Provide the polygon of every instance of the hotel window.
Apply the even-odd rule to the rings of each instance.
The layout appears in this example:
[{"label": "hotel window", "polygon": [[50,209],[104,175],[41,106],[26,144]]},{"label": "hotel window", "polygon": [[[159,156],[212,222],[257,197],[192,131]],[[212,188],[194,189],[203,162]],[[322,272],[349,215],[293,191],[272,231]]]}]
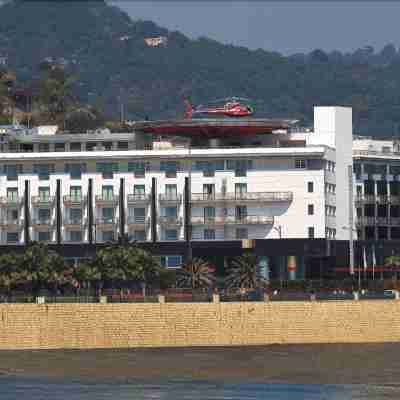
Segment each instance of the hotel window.
[{"label": "hotel window", "polygon": [[102,219],[104,224],[110,224],[114,223],[114,210],[113,208],[103,207],[101,212],[102,214]]},{"label": "hotel window", "polygon": [[214,199],[215,197],[215,185],[213,184],[203,184],[203,198],[206,199]]},{"label": "hotel window", "polygon": [[173,230],[167,229],[169,230],[165,230],[165,240],[177,240],[178,238],[177,230]]},{"label": "hotel window", "polygon": [[7,201],[13,203],[11,202],[15,202],[15,204],[18,200],[18,188],[7,188]]},{"label": "hotel window", "polygon": [[55,151],[58,152],[64,152],[65,150],[65,144],[63,143],[55,143]]},{"label": "hotel window", "polygon": [[76,180],[80,180],[82,176],[83,175],[81,174],[86,172],[86,164],[82,163],[76,163],[72,164],[65,164],[65,173],[69,173],[70,174],[70,178]]},{"label": "hotel window", "polygon": [[16,165],[4,165],[3,167],[4,173],[7,177],[7,180],[10,181],[14,181],[18,180],[18,175],[23,173],[23,169],[22,165],[18,164]]},{"label": "hotel window", "polygon": [[38,191],[39,197],[40,202],[49,202],[50,200],[50,187],[39,187]]},{"label": "hotel window", "polygon": [[114,231],[103,231],[102,234],[102,240],[105,242],[109,242],[114,241]]},{"label": "hotel window", "polygon": [[38,220],[40,224],[49,224],[50,222],[50,218],[51,212],[50,214],[50,209],[46,208],[42,209],[39,209],[38,212]]},{"label": "hotel window", "polygon": [[173,161],[162,161],[160,164],[160,169],[161,171],[165,171],[165,174],[166,178],[176,178],[176,174],[179,169],[180,169],[180,165],[179,162]]},{"label": "hotel window", "polygon": [[145,198],[145,185],[134,185],[134,194],[137,198],[141,198],[139,199]]},{"label": "hotel window", "polygon": [[204,218],[205,222],[210,221],[212,221],[211,222],[215,220],[215,207],[204,207]]},{"label": "hotel window", "polygon": [[146,241],[146,234],[145,230],[135,230],[134,233],[134,240],[137,241]]},{"label": "hotel window", "polygon": [[235,183],[235,198],[238,199],[245,197],[245,195],[247,192],[247,184],[245,183]]},{"label": "hotel window", "polygon": [[161,256],[160,259],[160,263],[162,267],[169,268],[180,268],[180,267],[182,264],[182,256],[175,256],[169,255],[171,256]]},{"label": "hotel window", "polygon": [[70,234],[70,241],[73,242],[82,242],[82,232],[80,231],[71,231]]},{"label": "hotel window", "polygon": [[313,204],[309,204],[308,207],[308,215],[314,215],[314,206]]},{"label": "hotel window", "polygon": [[164,207],[165,217],[169,218],[170,219],[175,220],[177,217],[177,207]]},{"label": "hotel window", "polygon": [[229,170],[233,170],[235,171],[235,175],[236,177],[240,177],[247,176],[247,171],[253,169],[253,161],[251,160],[227,160],[227,169]]},{"label": "hotel window", "polygon": [[128,172],[133,172],[135,177],[138,178],[146,177],[145,176],[145,171],[149,171],[150,168],[149,163],[141,162],[129,162],[128,165]]},{"label": "hotel window", "polygon": [[50,176],[50,173],[54,173],[54,165],[52,164],[35,164],[33,170],[34,168],[34,173],[38,175],[40,181],[41,180],[49,180]]},{"label": "hotel window", "polygon": [[314,191],[314,183],[312,182],[308,182],[307,186],[308,190],[308,193],[313,193]]},{"label": "hotel window", "polygon": [[71,142],[70,145],[70,151],[73,152],[80,152],[81,150],[81,143],[79,142]]},{"label": "hotel window", "polygon": [[236,239],[248,239],[248,229],[246,228],[237,228],[236,231]]},{"label": "hotel window", "polygon": [[7,243],[17,243],[19,240],[19,236],[18,232],[7,232],[7,238],[6,236]]},{"label": "hotel window", "polygon": [[70,197],[71,201],[76,202],[81,202],[82,200],[82,190],[81,186],[71,186],[70,189]]},{"label": "hotel window", "polygon": [[295,159],[295,168],[298,169],[305,169],[306,167],[306,160],[304,159]]},{"label": "hotel window", "polygon": [[69,210],[70,216],[70,223],[73,224],[81,224],[82,220],[82,209],[78,208],[72,208]]},{"label": "hotel window", "polygon": [[308,237],[309,239],[313,239],[314,237],[314,227],[308,227]]},{"label": "hotel window", "polygon": [[176,200],[177,198],[177,185],[175,184],[169,184],[165,185],[165,194],[166,200]]},{"label": "hotel window", "polygon": [[247,215],[247,206],[236,206],[235,211],[235,216],[237,221],[242,221],[246,219]]},{"label": "hotel window", "polygon": [[113,201],[114,199],[114,195],[113,186],[107,185],[106,186],[102,186],[102,200],[105,201]]},{"label": "hotel window", "polygon": [[50,232],[48,231],[39,231],[38,234],[38,241],[41,242],[49,242],[50,240]]},{"label": "hotel window", "polygon": [[39,147],[39,152],[49,152],[49,143],[39,143],[38,149]]},{"label": "hotel window", "polygon": [[204,232],[204,240],[215,240],[215,230],[213,229],[205,229]]},{"label": "hotel window", "polygon": [[16,209],[7,209],[7,221],[14,223],[16,223],[18,220],[18,210]]},{"label": "hotel window", "polygon": [[117,144],[118,151],[119,150],[128,150],[129,146],[128,147],[128,142],[126,141],[119,141]]},{"label": "hotel window", "polygon": [[145,218],[146,212],[145,208],[141,208],[143,207],[139,208],[135,208],[133,209],[134,215],[134,222],[137,223],[145,223]]},{"label": "hotel window", "polygon": [[96,167],[97,172],[102,173],[103,180],[104,179],[113,179],[114,175],[113,176],[114,172],[118,172],[119,168],[118,163],[98,163],[97,162]]}]

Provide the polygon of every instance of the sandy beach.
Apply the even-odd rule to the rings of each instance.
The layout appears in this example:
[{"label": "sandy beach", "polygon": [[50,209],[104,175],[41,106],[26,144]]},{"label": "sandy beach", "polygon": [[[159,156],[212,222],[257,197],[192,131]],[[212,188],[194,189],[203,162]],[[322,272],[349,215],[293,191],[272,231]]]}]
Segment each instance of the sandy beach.
[{"label": "sandy beach", "polygon": [[81,379],[107,379],[116,380],[139,379],[200,379],[233,382],[239,380],[243,382],[291,383],[308,384],[355,384],[396,385],[400,380],[400,343],[389,344],[337,345],[278,345],[261,347],[209,348],[141,349],[80,351],[76,350],[60,351],[0,351],[0,374],[34,377]]}]

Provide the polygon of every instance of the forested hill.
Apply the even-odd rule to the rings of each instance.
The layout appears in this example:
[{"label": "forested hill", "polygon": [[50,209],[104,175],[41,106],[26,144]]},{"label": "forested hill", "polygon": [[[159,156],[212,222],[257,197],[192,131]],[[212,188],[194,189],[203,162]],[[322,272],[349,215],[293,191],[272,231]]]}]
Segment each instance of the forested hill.
[{"label": "forested hill", "polygon": [[[312,106],[317,105],[351,105],[354,109],[355,131],[359,133],[386,136],[400,132],[400,55],[394,46],[386,46],[379,54],[367,47],[349,55],[336,52],[328,54],[318,50],[306,55],[300,54],[289,57],[261,50],[251,51],[245,48],[226,45],[204,38],[192,41],[179,32],[172,32],[147,21],[134,21],[119,9],[102,1],[88,2],[73,1],[41,3],[21,0],[8,2],[0,7],[0,55],[16,73],[19,86],[30,86],[39,75],[38,66],[45,59],[55,60],[78,77],[73,89],[80,101],[99,104],[109,115],[116,115],[119,109],[119,98],[124,103],[127,116],[131,118],[159,118],[183,115],[182,99],[188,95],[194,103],[206,103],[210,100],[232,96],[254,98],[258,116],[299,118],[306,124],[312,122]],[[166,36],[168,42],[157,47],[147,46],[144,38]]]}]

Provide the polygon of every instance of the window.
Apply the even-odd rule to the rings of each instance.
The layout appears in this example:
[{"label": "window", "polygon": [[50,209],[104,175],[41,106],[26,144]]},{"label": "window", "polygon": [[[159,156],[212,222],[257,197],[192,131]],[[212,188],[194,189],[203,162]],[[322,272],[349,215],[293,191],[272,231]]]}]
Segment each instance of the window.
[{"label": "window", "polygon": [[72,164],[66,164],[65,167],[65,172],[70,174],[70,178],[73,179],[77,179],[77,180],[81,179],[81,175],[86,172],[86,164],[81,164],[76,163]]},{"label": "window", "polygon": [[295,159],[295,168],[298,169],[305,169],[306,167],[306,160],[304,159]]},{"label": "window", "polygon": [[118,163],[98,163],[97,162],[96,167],[97,172],[102,173],[103,180],[104,179],[113,179],[114,175],[113,177],[114,172],[118,172],[119,171],[119,167]]},{"label": "window", "polygon": [[248,229],[246,228],[237,228],[236,231],[236,239],[248,239]]},{"label": "window", "polygon": [[55,143],[55,151],[58,152],[64,152],[65,150],[65,144],[63,143]]},{"label": "window", "polygon": [[39,152],[49,152],[49,144],[47,143],[39,143]]},{"label": "window", "polygon": [[18,202],[18,188],[7,188],[7,201],[10,202],[14,202],[14,203]]},{"label": "window", "polygon": [[44,208],[46,209],[39,209],[38,212],[38,217],[39,223],[44,224],[49,224],[50,222],[50,209]]},{"label": "window", "polygon": [[137,195],[145,195],[145,185],[134,185],[134,194]]},{"label": "window", "polygon": [[147,162],[129,162],[128,165],[128,172],[133,172],[135,177],[144,177],[145,175],[145,171],[149,171],[150,169],[150,164]]},{"label": "window", "polygon": [[204,220],[207,221],[214,221],[215,219],[215,208],[213,207],[204,207]]},{"label": "window", "polygon": [[313,204],[309,204],[308,207],[308,215],[314,215],[314,206]]},{"label": "window", "polygon": [[73,224],[81,224],[82,220],[82,210],[79,208],[72,208],[69,210],[70,216],[70,223]]},{"label": "window", "polygon": [[214,199],[215,195],[215,185],[213,184],[203,184],[203,198],[206,199]]},{"label": "window", "polygon": [[180,166],[179,162],[175,161],[162,161],[160,164],[160,169],[161,171],[165,171],[165,176],[168,178],[175,178],[176,176],[177,171],[179,170]]},{"label": "window", "polygon": [[243,221],[247,216],[247,206],[236,206],[235,213],[236,220],[241,221]]},{"label": "window", "polygon": [[176,200],[177,198],[177,185],[175,184],[169,184],[165,185],[165,194],[166,200]]},{"label": "window", "polygon": [[70,241],[75,242],[82,242],[82,232],[80,231],[71,231],[70,234]]},{"label": "window", "polygon": [[86,151],[93,151],[94,149],[97,145],[97,143],[95,142],[87,142],[86,145]]},{"label": "window", "polygon": [[245,197],[245,195],[247,192],[247,184],[245,183],[236,183],[235,186],[235,197],[240,199],[241,198]]},{"label": "window", "polygon": [[102,210],[102,215],[103,223],[105,223],[109,224],[114,222],[114,209],[112,208],[103,207]]},{"label": "window", "polygon": [[51,175],[49,174],[54,172],[54,165],[52,164],[35,164],[34,167],[34,173],[38,175],[40,181],[41,180],[49,180],[50,176]]},{"label": "window", "polygon": [[133,209],[134,213],[134,222],[139,223],[144,223],[145,221],[145,208],[135,208]]},{"label": "window", "polygon": [[128,150],[128,141],[119,141],[117,144],[118,151],[119,150]]},{"label": "window", "polygon": [[162,267],[169,268],[180,268],[180,267],[182,263],[182,256],[176,255],[171,255],[169,256],[161,256],[160,259],[160,263]]},{"label": "window", "polygon": [[146,234],[145,230],[135,230],[134,233],[134,240],[137,241],[146,241]]},{"label": "window", "polygon": [[41,242],[46,242],[50,241],[50,232],[48,231],[39,231],[38,234],[38,241]]},{"label": "window", "polygon": [[49,202],[50,200],[50,187],[39,187],[38,191],[39,197],[40,202]]},{"label": "window", "polygon": [[112,150],[112,142],[102,142],[102,147],[105,149],[103,150],[110,151]]},{"label": "window", "polygon": [[177,230],[165,230],[165,240],[177,240],[178,236],[177,234]]},{"label": "window", "polygon": [[22,173],[23,172],[23,168],[22,165],[4,165],[4,173],[7,177],[7,180],[10,181],[14,181],[18,180],[18,175]]},{"label": "window", "polygon": [[70,189],[70,195],[71,201],[76,202],[81,202],[82,198],[82,190],[81,186],[71,186]]},{"label": "window", "polygon": [[7,238],[6,236],[7,243],[17,243],[19,240],[19,236],[18,232],[7,232]]},{"label": "window", "polygon": [[314,227],[308,227],[308,237],[309,239],[313,239],[314,237]]},{"label": "window", "polygon": [[204,232],[204,240],[215,240],[215,230],[213,229],[205,229]]},{"label": "window", "polygon": [[308,182],[308,191],[309,193],[313,193],[314,191],[314,186],[313,182]]},{"label": "window", "polygon": [[104,242],[109,242],[114,241],[114,231],[103,231],[102,234],[102,238]]},{"label": "window", "polygon": [[215,161],[196,161],[195,168],[195,170],[203,172],[203,176],[207,177],[211,177],[215,175],[215,171],[218,170],[224,170],[224,160],[217,160]]},{"label": "window", "polygon": [[80,152],[81,150],[81,143],[79,142],[71,142],[70,145],[70,151],[73,152]]},{"label": "window", "polygon": [[245,176],[247,175],[247,171],[252,169],[253,167],[253,161],[251,160],[227,160],[227,169],[230,170],[234,170],[235,172],[235,176]]},{"label": "window", "polygon": [[16,209],[7,209],[7,221],[14,223],[16,223],[18,220],[18,210]]},{"label": "window", "polygon": [[113,201],[114,197],[113,186],[107,185],[103,186],[102,187],[102,200],[105,201]]},{"label": "window", "polygon": [[177,217],[177,207],[165,207],[165,217],[172,219],[176,219]]}]

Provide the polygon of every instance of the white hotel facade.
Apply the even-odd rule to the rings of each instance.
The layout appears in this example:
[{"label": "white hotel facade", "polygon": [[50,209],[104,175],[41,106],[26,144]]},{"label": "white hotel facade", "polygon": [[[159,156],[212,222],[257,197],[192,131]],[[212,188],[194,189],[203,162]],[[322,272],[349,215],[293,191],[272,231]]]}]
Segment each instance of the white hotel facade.
[{"label": "white hotel facade", "polygon": [[183,241],[189,237],[193,241],[219,241],[251,239],[348,239],[349,213],[349,167],[353,168],[352,145],[352,109],[341,107],[315,107],[314,112],[314,131],[278,132],[266,136],[256,145],[242,143],[240,147],[163,147],[155,142],[152,150],[139,150],[137,144],[138,134],[84,134],[80,135],[48,134],[18,135],[13,140],[6,134],[2,135],[0,159],[0,241],[2,245],[19,245],[31,240],[62,244],[102,243],[117,239],[122,234],[141,242]]}]

